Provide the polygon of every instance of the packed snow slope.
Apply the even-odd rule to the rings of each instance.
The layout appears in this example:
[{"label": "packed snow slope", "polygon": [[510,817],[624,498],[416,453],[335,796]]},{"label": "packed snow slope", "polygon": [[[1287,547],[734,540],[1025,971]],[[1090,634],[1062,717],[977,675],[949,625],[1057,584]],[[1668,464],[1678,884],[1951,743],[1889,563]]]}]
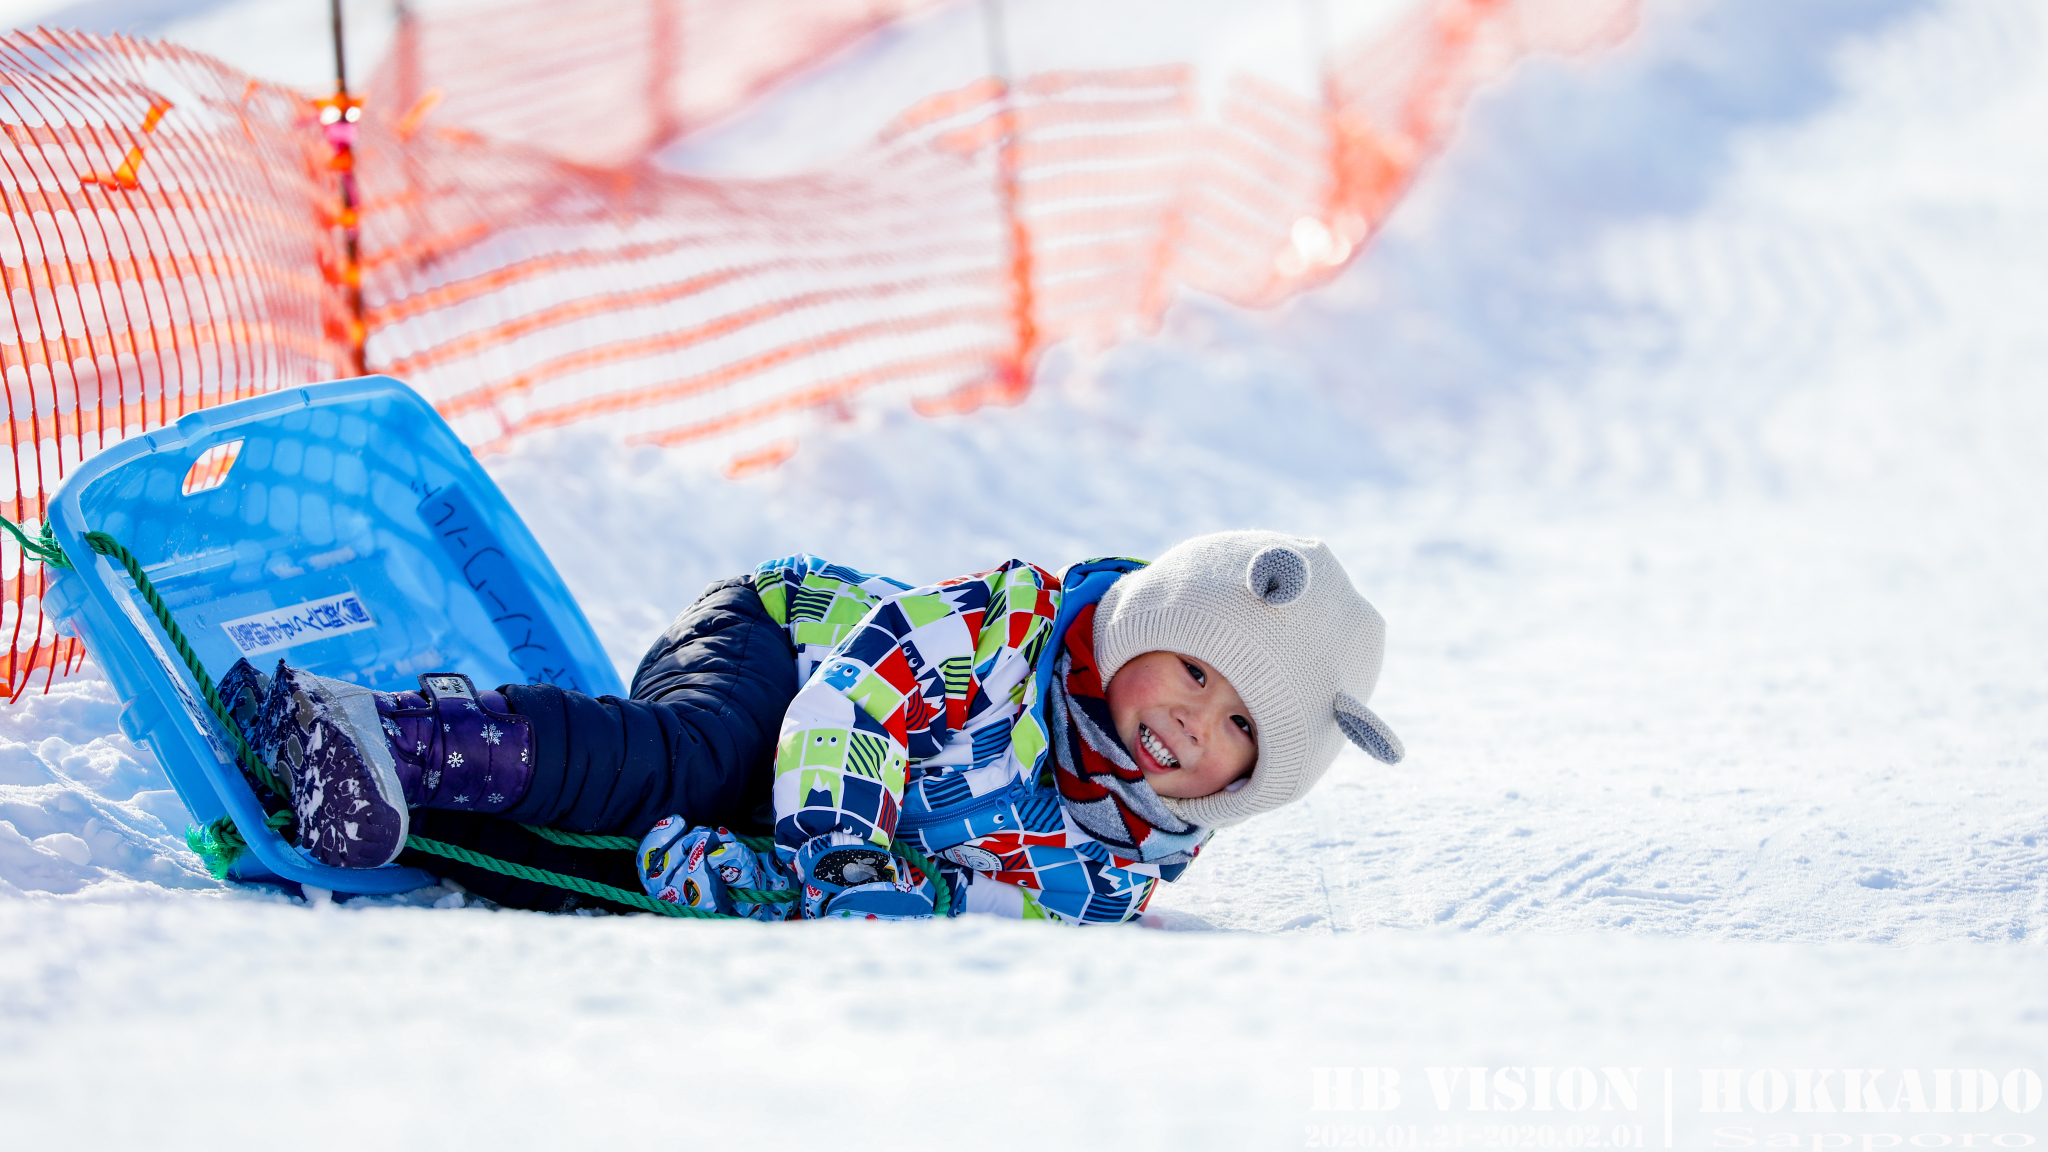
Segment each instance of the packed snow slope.
[{"label": "packed snow slope", "polygon": [[[1151,555],[1190,533],[1255,524],[1327,538],[1392,628],[1376,707],[1411,749],[1394,769],[1348,753],[1307,801],[1225,833],[1153,907],[1176,933],[1049,931],[996,922],[786,927],[494,912],[447,889],[342,905],[215,885],[180,844],[185,814],[146,752],[120,738],[109,688],[88,671],[0,712],[0,1092],[11,1143],[217,1145],[286,1137],[296,1146],[654,1143],[732,1147],[1303,1147],[1330,1121],[1444,1144],[1442,1124],[1535,1123],[1520,1143],[1623,1139],[1636,1123],[1649,1147],[1736,1146],[1700,1108],[1700,1069],[1886,1069],[1885,1101],[1904,1069],[2048,1070],[2048,596],[2048,452],[2048,19],[2024,0],[1941,4],[1721,2],[1654,5],[1637,41],[1595,61],[1531,64],[1479,100],[1458,143],[1339,282],[1273,315],[1184,301],[1161,333],[1094,359],[1055,354],[1025,405],[941,422],[888,413],[821,428],[779,472],[733,485],[691,461],[566,434],[490,461],[623,667],[707,581],[798,549],[922,582],[1019,556],[1052,566],[1099,553]],[[1642,1067],[1640,1111],[1477,1113],[1439,1109],[1424,1067]],[[1781,1131],[2041,1141],[2043,1111],[1744,1116],[1756,1139]],[[1393,1112],[1314,1112],[1316,1066],[1396,1067],[1404,1095]],[[859,52],[764,108],[779,138],[864,66]],[[774,167],[744,150],[744,120],[719,135],[734,166]],[[1667,1146],[1663,1069],[1677,1084]]]}]

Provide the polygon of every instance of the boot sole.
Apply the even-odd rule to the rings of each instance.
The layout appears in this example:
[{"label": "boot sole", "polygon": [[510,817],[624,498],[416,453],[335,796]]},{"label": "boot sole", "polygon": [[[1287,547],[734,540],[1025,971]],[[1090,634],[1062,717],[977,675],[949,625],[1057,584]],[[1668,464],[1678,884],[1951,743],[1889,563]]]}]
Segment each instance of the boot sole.
[{"label": "boot sole", "polygon": [[409,832],[409,814],[372,691],[359,686],[315,676],[293,669],[285,673],[278,687],[291,694],[276,763],[286,776],[298,822],[300,848],[324,865],[358,869],[378,867],[393,861],[403,848]]}]

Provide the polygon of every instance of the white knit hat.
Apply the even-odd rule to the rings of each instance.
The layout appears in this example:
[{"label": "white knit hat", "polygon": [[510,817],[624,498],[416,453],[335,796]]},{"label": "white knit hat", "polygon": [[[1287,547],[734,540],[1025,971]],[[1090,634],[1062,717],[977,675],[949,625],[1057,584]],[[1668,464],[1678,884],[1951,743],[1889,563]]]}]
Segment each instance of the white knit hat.
[{"label": "white knit hat", "polygon": [[1238,790],[1192,799],[1160,798],[1171,811],[1196,824],[1222,828],[1302,798],[1325,773],[1346,737],[1386,764],[1401,760],[1404,748],[1389,726],[1366,707],[1381,668],[1385,625],[1377,611],[1355,590],[1342,566],[1323,541],[1247,529],[1196,537],[1176,545],[1144,569],[1125,575],[1107,590],[1097,609],[1093,643],[1105,688],[1125,662],[1151,651],[1167,651],[1197,657],[1222,673],[1245,701],[1256,733],[1258,756],[1250,781]]}]

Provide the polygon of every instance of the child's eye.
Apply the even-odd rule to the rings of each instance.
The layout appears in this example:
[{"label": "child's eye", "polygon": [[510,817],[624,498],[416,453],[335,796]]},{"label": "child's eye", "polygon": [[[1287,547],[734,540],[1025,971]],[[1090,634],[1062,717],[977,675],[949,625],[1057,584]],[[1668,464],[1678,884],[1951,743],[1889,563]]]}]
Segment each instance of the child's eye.
[{"label": "child's eye", "polygon": [[1184,661],[1184,667],[1199,686],[1206,686],[1206,677],[1204,672],[1197,666],[1190,662]]},{"label": "child's eye", "polygon": [[1253,732],[1252,726],[1248,718],[1240,715],[1233,715],[1231,718],[1232,722],[1250,738],[1255,738]]}]

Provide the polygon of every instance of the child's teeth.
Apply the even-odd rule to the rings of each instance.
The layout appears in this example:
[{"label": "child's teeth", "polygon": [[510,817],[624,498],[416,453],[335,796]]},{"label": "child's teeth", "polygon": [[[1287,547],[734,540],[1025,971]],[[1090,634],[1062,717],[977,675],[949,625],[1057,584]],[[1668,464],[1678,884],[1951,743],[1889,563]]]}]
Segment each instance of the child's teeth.
[{"label": "child's teeth", "polygon": [[1178,760],[1172,756],[1165,746],[1148,727],[1141,725],[1140,730],[1141,743],[1151,755],[1163,765],[1170,768],[1179,768]]}]

